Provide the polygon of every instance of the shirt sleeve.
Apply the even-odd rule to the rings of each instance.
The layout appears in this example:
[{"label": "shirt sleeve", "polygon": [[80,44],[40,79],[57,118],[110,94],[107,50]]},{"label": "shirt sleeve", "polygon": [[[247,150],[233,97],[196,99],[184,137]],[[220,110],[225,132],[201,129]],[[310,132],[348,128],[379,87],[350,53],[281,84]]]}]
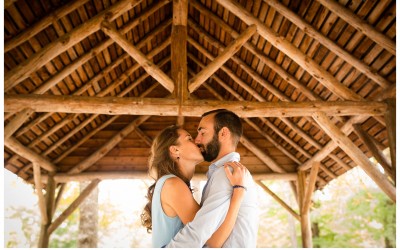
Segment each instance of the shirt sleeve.
[{"label": "shirt sleeve", "polygon": [[186,226],[180,230],[177,234],[166,247],[170,248],[192,247],[196,247],[200,248],[204,246],[205,243],[219,227],[225,219],[230,203],[232,192],[232,188],[226,176],[223,167],[221,171],[216,171],[213,175],[208,184],[210,189],[209,191],[209,195],[204,202],[203,205],[197,213],[193,221],[186,224]]}]

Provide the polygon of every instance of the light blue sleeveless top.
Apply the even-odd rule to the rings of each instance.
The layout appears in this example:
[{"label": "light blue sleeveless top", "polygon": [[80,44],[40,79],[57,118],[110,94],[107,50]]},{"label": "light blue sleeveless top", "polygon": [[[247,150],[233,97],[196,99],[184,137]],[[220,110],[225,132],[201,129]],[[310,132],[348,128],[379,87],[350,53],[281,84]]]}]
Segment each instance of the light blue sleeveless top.
[{"label": "light blue sleeveless top", "polygon": [[152,201],[152,246],[157,248],[162,247],[168,244],[171,240],[178,232],[184,226],[182,222],[178,216],[174,217],[170,217],[164,213],[161,203],[161,191],[165,182],[169,178],[177,176],[171,174],[170,175],[166,175],[160,178],[157,182],[154,191]]}]

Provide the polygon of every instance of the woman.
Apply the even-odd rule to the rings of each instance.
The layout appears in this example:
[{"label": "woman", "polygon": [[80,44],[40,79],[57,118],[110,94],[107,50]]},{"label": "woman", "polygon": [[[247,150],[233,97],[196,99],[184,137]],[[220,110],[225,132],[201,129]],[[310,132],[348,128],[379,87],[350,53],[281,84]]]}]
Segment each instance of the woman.
[{"label": "woman", "polygon": [[[168,244],[170,241],[183,226],[194,219],[197,212],[200,208],[199,204],[194,200],[190,186],[190,181],[194,174],[196,164],[204,161],[202,154],[189,133],[177,126],[173,125],[166,128],[156,137],[151,148],[151,154],[149,160],[149,174],[155,178],[156,182],[149,187],[147,197],[149,201],[145,207],[142,216],[142,224],[146,227],[148,232],[152,232],[152,237],[153,247],[162,247]],[[240,206],[241,201],[243,200],[245,189],[241,188],[234,188],[229,209],[225,220],[218,229],[206,243],[210,247],[221,247],[230,234],[235,223]],[[244,178],[247,169],[239,163],[235,162],[225,164],[225,171],[232,186],[237,185],[243,186]],[[231,173],[227,166],[232,167],[234,171]]]}]

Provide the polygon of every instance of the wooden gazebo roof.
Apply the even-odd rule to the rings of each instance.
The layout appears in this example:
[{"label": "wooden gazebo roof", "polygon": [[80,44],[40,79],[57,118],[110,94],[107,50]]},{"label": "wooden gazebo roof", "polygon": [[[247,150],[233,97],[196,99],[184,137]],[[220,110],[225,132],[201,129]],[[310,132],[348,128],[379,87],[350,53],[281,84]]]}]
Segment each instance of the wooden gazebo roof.
[{"label": "wooden gazebo roof", "polygon": [[[56,182],[102,178],[143,177],[147,175],[147,160],[152,139],[166,126],[178,123],[195,136],[201,113],[216,108],[228,108],[241,115],[244,126],[244,135],[238,148],[242,160],[257,180],[270,179],[296,180],[298,170],[310,172],[315,161],[321,163],[316,171],[316,188],[320,188],[357,165],[361,166],[390,197],[394,199],[395,164],[378,155],[391,144],[394,153],[395,120],[394,115],[396,68],[395,45],[396,29],[396,0],[303,0],[268,0],[240,1],[216,0],[186,1],[115,0],[16,0],[6,0],[4,15],[4,129],[5,137],[4,160],[5,168],[26,180],[33,182],[34,172],[40,177],[54,176]],[[367,160],[373,156],[379,160],[386,173],[381,172]],[[206,173],[208,164],[204,163],[197,169],[197,173]]]}]

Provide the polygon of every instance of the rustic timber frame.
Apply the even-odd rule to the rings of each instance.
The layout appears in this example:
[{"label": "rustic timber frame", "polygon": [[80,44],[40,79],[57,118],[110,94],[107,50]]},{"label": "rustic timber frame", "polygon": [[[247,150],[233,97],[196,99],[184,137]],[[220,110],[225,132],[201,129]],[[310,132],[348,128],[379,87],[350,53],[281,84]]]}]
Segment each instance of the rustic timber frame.
[{"label": "rustic timber frame", "polygon": [[[338,1],[332,0],[289,1],[267,0],[163,0],[159,1],[141,0],[97,1],[89,0],[51,1],[5,0],[4,142],[5,168],[35,186],[38,195],[41,220],[39,247],[48,247],[50,235],[79,205],[103,179],[149,178],[146,171],[149,148],[155,135],[167,125],[177,124],[195,135],[200,115],[212,109],[226,108],[236,112],[242,119],[245,131],[237,150],[257,183],[301,223],[303,247],[312,247],[310,221],[313,192],[354,167],[359,165],[392,200],[396,202],[396,91],[395,0]],[[80,196],[57,218],[52,218],[66,184],[71,181],[92,181]],[[264,184],[265,179],[289,181],[299,204],[297,211],[289,206]],[[208,163],[201,163],[193,179],[204,179]],[[382,167],[382,171],[368,160],[373,156]],[[381,152],[387,147],[390,151],[390,160]]]}]

